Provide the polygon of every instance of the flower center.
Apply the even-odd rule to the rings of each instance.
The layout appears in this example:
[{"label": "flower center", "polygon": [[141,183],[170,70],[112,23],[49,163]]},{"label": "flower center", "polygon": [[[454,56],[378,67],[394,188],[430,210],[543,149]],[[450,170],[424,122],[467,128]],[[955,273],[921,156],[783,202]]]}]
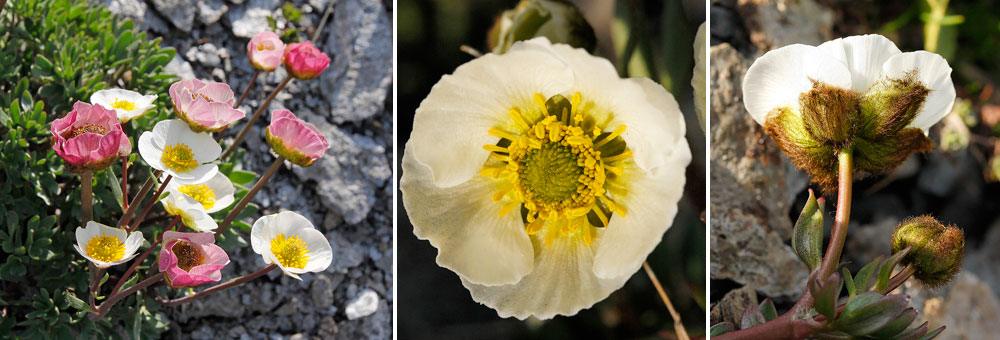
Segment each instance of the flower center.
[{"label": "flower center", "polygon": [[92,258],[104,262],[111,262],[119,260],[124,256],[125,248],[124,243],[119,240],[117,236],[110,236],[103,232],[102,234],[93,236],[86,246],[86,253]]},{"label": "flower center", "polygon": [[211,103],[215,101],[213,100],[204,94],[200,93],[196,93],[191,95],[193,101],[199,97],[203,98],[203,99],[209,103]]},{"label": "flower center", "polygon": [[125,110],[126,111],[131,111],[136,109],[136,107],[134,103],[130,101],[125,100],[121,100],[117,98],[114,101],[111,105],[112,108]]},{"label": "flower center", "polygon": [[546,100],[539,94],[534,95],[541,119],[533,122],[525,117],[517,107],[509,112],[514,123],[523,130],[518,134],[495,128],[489,130],[490,134],[501,138],[497,144],[484,146],[492,155],[480,173],[501,180],[493,200],[504,204],[500,211],[501,217],[519,207],[529,236],[542,232],[548,246],[556,236],[579,236],[587,245],[592,241],[593,233],[590,226],[602,228],[607,226],[613,212],[625,217],[625,207],[614,203],[606,188],[609,172],[612,180],[622,176],[624,163],[632,157],[621,136],[626,126],[620,126],[606,133],[593,118],[581,110],[581,95],[575,92],[571,102],[559,94]]},{"label": "flower center", "polygon": [[204,256],[196,246],[186,241],[178,241],[170,248],[176,257],[178,262],[178,267],[185,271],[190,271],[190,269],[204,263]]},{"label": "flower center", "polygon": [[109,132],[108,129],[102,126],[94,124],[84,124],[70,130],[68,134],[64,135],[64,138],[68,139],[73,138],[85,133],[93,133],[103,135],[105,135]]},{"label": "flower center", "polygon": [[207,184],[192,184],[188,185],[182,185],[177,190],[201,203],[204,209],[211,209],[214,205],[216,196],[213,190]]},{"label": "flower center", "polygon": [[258,51],[269,50],[273,50],[274,48],[273,46],[269,45],[262,44],[258,44],[256,48]]},{"label": "flower center", "polygon": [[169,145],[165,147],[161,156],[161,162],[168,168],[179,173],[185,173],[189,172],[198,166],[198,162],[194,158],[193,151],[185,143],[178,143],[173,145]]},{"label": "flower center", "polygon": [[271,242],[271,251],[283,267],[303,269],[308,262],[309,255],[307,255],[308,249],[304,241],[299,236],[295,235],[288,237],[283,233],[276,236]]}]

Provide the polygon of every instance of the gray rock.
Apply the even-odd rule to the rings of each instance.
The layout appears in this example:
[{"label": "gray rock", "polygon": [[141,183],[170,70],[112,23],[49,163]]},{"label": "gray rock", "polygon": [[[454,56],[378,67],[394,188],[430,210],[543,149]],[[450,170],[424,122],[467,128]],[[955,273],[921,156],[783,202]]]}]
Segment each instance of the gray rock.
[{"label": "gray rock", "polygon": [[712,306],[710,314],[710,322],[712,325],[723,322],[729,322],[738,327],[745,309],[749,306],[758,304],[758,300],[755,289],[749,286],[745,286],[728,292],[716,303]]},{"label": "gray rock", "polygon": [[218,21],[228,10],[228,6],[221,0],[198,0],[197,5],[199,21],[206,25],[211,25]]},{"label": "gray rock", "polygon": [[349,241],[336,232],[331,232],[326,234],[330,241],[333,252],[333,261],[326,271],[330,273],[347,273],[348,269],[353,268],[361,264],[365,257],[363,253],[358,249],[358,245]]},{"label": "gray rock", "polygon": [[712,213],[711,252],[711,275],[713,279],[729,279],[748,286],[770,297],[796,297],[804,288],[809,271],[785,242],[791,235],[792,222],[788,216],[793,193],[788,189],[788,176],[796,176],[796,172],[789,172],[788,161],[777,147],[745,110],[742,103],[741,82],[749,62],[727,43],[711,48],[711,126],[712,160],[710,205]]},{"label": "gray rock", "polygon": [[226,14],[226,18],[231,24],[233,34],[238,37],[245,38],[251,38],[255,35],[263,31],[268,30],[268,23],[266,18],[275,14],[275,9],[279,6],[280,0],[250,0],[243,6],[236,7],[229,10]]},{"label": "gray rock", "polygon": [[198,63],[207,67],[215,68],[219,67],[222,63],[223,58],[230,58],[227,50],[218,48],[213,43],[206,43],[191,48],[186,51],[185,56],[188,60],[196,61]]},{"label": "gray rock", "polygon": [[379,304],[379,298],[376,292],[369,289],[366,289],[345,307],[345,314],[349,320],[353,320],[368,316],[375,313],[377,311]]},{"label": "gray rock", "polygon": [[811,45],[817,45],[831,39],[834,14],[829,8],[823,6],[812,0],[738,0],[736,5],[747,29],[752,43],[756,46],[761,54],[769,50],[795,43]]},{"label": "gray rock", "polygon": [[191,5],[188,0],[151,0],[156,10],[173,24],[173,26],[184,32],[191,32],[193,23],[196,13],[196,7]]},{"label": "gray rock", "polygon": [[994,339],[1000,332],[1000,303],[995,292],[974,274],[969,272],[960,272],[952,283],[941,289],[928,289],[911,279],[896,291],[908,295],[912,298],[910,305],[920,313],[915,325],[927,320],[928,328],[932,330],[942,326],[947,326],[941,338],[970,340],[975,339]]},{"label": "gray rock", "polygon": [[117,14],[124,18],[132,20],[136,27],[140,29],[149,29],[161,33],[166,33],[168,29],[166,23],[157,16],[153,11],[149,11],[146,3],[140,0],[99,0],[98,3],[105,5],[110,12]]},{"label": "gray rock", "polygon": [[175,55],[173,59],[164,67],[164,72],[168,74],[172,74],[177,76],[182,79],[188,79],[195,78],[194,72],[190,64],[178,55]]},{"label": "gray rock", "polygon": [[310,294],[313,306],[318,309],[323,309],[334,304],[334,286],[332,281],[327,274],[317,274],[310,287]]},{"label": "gray rock", "polygon": [[321,87],[324,93],[329,93],[332,100],[332,118],[335,123],[354,122],[365,119],[383,112],[385,99],[392,79],[392,25],[381,0],[343,0],[338,3],[332,19],[334,26],[330,28],[332,33],[327,40],[325,50],[334,52],[333,61],[330,67],[321,77]]}]

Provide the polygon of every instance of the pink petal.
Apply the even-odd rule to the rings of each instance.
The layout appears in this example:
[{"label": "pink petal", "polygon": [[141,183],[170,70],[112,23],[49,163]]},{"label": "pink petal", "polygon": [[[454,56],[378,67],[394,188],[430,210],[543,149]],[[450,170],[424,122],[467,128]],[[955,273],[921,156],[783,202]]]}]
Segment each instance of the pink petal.
[{"label": "pink petal", "polygon": [[234,93],[229,85],[223,83],[213,82],[208,84],[198,92],[200,94],[215,102],[220,102],[224,103],[233,99]]}]

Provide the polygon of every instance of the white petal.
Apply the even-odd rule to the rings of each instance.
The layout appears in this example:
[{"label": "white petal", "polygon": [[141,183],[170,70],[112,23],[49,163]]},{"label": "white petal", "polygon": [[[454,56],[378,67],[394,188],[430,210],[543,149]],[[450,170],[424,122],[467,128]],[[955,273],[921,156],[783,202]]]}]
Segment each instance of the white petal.
[{"label": "white petal", "polygon": [[759,58],[750,66],[745,75],[742,88],[746,109],[759,124],[764,124],[768,113],[774,108],[788,106],[797,107],[799,95],[811,88],[813,80],[844,88],[851,88],[852,83],[850,73],[844,62],[826,55],[824,51],[812,46],[794,44],[770,51]]},{"label": "white petal", "polygon": [[140,155],[147,164],[157,170],[166,170],[166,167],[161,163],[162,153],[162,147],[158,147],[154,142],[155,136],[153,132],[146,131],[140,135],[138,143]]},{"label": "white petal", "polygon": [[[154,128],[154,133],[162,133],[164,136],[164,146],[182,143],[188,146],[194,154],[194,158],[200,163],[206,163],[216,160],[221,154],[221,146],[213,139],[209,133],[198,133],[191,130],[187,123],[177,119],[160,121]],[[165,127],[160,131],[156,130],[162,123]]]},{"label": "white petal", "polygon": [[497,138],[486,133],[491,128],[498,127],[514,131],[516,126],[508,112],[515,107],[536,108],[532,98],[535,93],[540,93],[547,97],[565,91],[573,81],[571,72],[551,54],[533,51],[510,51],[503,55],[488,54],[459,66],[452,75],[444,75],[434,86],[415,112],[413,127],[407,152],[411,152],[416,160],[428,166],[436,184],[446,187],[462,183],[477,175],[489,153],[482,149],[483,145],[497,143]]},{"label": "white petal", "polygon": [[418,162],[410,151],[413,142],[408,142],[403,157],[403,175],[399,182],[404,205],[414,228],[414,233],[418,238],[428,240],[438,251],[437,264],[453,271],[465,279],[478,284],[491,285],[510,284],[518,281],[533,269],[533,250],[517,210],[500,217],[501,203],[492,201],[491,197],[495,192],[493,180],[478,174],[467,182],[448,187],[436,186],[430,168]]},{"label": "white petal", "polygon": [[840,59],[846,63],[852,79],[852,90],[863,92],[880,79],[883,64],[892,56],[902,53],[892,41],[880,35],[873,34],[834,39],[818,46],[826,55]]},{"label": "white petal", "polygon": [[892,78],[900,78],[910,71],[917,70],[917,78],[931,91],[926,100],[921,110],[909,125],[924,130],[925,135],[930,127],[945,117],[951,110],[955,100],[956,92],[951,76],[952,69],[944,58],[937,54],[924,51],[915,51],[896,55],[885,62],[883,69],[885,76]]},{"label": "white petal", "polygon": [[614,119],[607,130],[622,124],[627,127],[622,136],[632,153],[637,166],[647,172],[658,173],[662,167],[676,167],[685,168],[691,160],[690,149],[685,139],[686,128],[683,116],[677,103],[671,94],[660,85],[646,78],[631,78],[624,84],[618,83],[619,92],[608,88],[608,95],[613,96],[615,103],[612,107],[615,113]]},{"label": "white petal", "polygon": [[105,234],[109,236],[113,236],[117,237],[120,242],[124,242],[128,236],[126,231],[123,229],[111,227],[94,221],[88,221],[88,229],[94,228],[95,230],[94,235],[98,235]]},{"label": "white petal", "polygon": [[[217,222],[209,215],[200,209],[188,209],[183,211],[185,223],[187,226],[200,232],[211,232],[218,228]],[[192,224],[187,224],[189,222]]]},{"label": "white petal", "polygon": [[188,183],[202,183],[213,177],[218,171],[218,166],[214,164],[202,164],[188,172],[184,173],[179,173],[169,169],[162,169],[167,173]]},{"label": "white petal", "polygon": [[268,229],[270,221],[273,217],[273,215],[265,215],[256,220],[252,226],[251,233],[251,245],[254,252],[262,255],[268,252],[269,248],[270,240],[267,236]]},{"label": "white petal", "polygon": [[634,274],[646,258],[660,242],[665,232],[671,226],[678,209],[677,205],[682,195],[685,182],[685,165],[671,167],[665,165],[657,175],[644,174],[638,171],[627,172],[626,177],[629,182],[628,196],[616,199],[616,203],[626,206],[628,212],[624,218],[616,214],[612,219],[601,237],[594,260],[594,272],[598,277],[611,278]]},{"label": "white petal", "polygon": [[126,238],[124,242],[125,247],[125,251],[124,256],[127,257],[135,253],[143,243],[144,239],[141,231],[135,231]]},{"label": "white petal", "polygon": [[462,283],[470,292],[474,300],[495,309],[501,317],[515,317],[522,320],[530,316],[546,319],[559,315],[573,315],[583,308],[587,308],[610,295],[610,293],[622,287],[630,276],[626,276],[610,279],[600,279],[593,274],[593,249],[576,239],[561,237],[557,237],[550,246],[546,247],[543,241],[535,241],[534,247],[540,251],[535,260],[536,265],[534,270],[515,284],[498,286],[486,286],[474,284],[463,278]]},{"label": "white petal", "polygon": [[303,269],[306,272],[319,272],[324,270],[329,266],[332,261],[332,248],[326,237],[319,231],[315,229],[301,229],[298,234],[302,239],[306,245],[308,250],[308,262]]}]

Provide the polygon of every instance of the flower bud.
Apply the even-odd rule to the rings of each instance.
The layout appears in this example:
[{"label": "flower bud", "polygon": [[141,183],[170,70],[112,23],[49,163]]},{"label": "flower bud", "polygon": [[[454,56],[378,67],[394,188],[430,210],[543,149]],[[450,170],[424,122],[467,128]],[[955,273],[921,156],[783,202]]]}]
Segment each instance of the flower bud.
[{"label": "flower bud", "polygon": [[954,226],[945,226],[932,217],[926,215],[909,218],[896,227],[891,240],[891,249],[894,254],[909,247],[910,251],[900,262],[905,265],[912,265],[916,271],[914,277],[930,287],[938,287],[947,283],[959,272],[964,256],[964,231]]},{"label": "flower bud", "polygon": [[310,41],[301,43],[293,43],[286,46],[284,56],[285,67],[289,74],[300,80],[311,79],[316,77],[328,67],[331,59],[324,53],[316,48]]},{"label": "flower bud", "polygon": [[252,66],[257,69],[268,72],[274,71],[282,62],[284,54],[285,45],[274,32],[265,31],[256,35],[248,42],[247,49],[248,55]]},{"label": "flower bud", "polygon": [[329,148],[326,138],[315,126],[298,118],[290,110],[276,110],[272,112],[271,123],[265,131],[266,139],[274,152],[284,157],[293,163],[303,167],[311,166],[318,158],[322,157]]},{"label": "flower bud", "polygon": [[581,13],[574,5],[566,1],[544,0],[523,0],[513,9],[505,11],[498,16],[493,26],[488,33],[487,38],[488,47],[495,53],[501,54],[507,51],[515,42],[541,36],[547,37],[552,43],[563,43],[592,52],[596,45],[596,38],[593,30]]}]

